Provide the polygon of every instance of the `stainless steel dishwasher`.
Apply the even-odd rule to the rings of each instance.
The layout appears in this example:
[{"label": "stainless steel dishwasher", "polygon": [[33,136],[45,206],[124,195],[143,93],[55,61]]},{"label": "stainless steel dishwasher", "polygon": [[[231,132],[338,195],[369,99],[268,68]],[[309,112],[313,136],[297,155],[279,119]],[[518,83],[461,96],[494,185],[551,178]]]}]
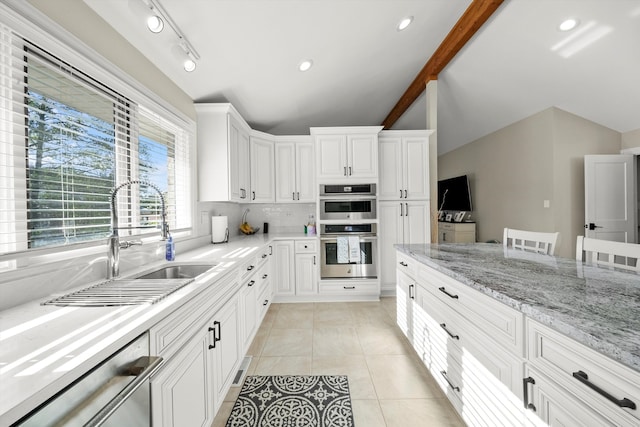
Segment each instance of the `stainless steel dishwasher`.
[{"label": "stainless steel dishwasher", "polygon": [[18,422],[15,426],[128,426],[151,426],[149,377],[162,365],[162,358],[149,356],[149,340],[148,333],[144,333],[127,345],[109,357],[99,365],[70,385]]}]

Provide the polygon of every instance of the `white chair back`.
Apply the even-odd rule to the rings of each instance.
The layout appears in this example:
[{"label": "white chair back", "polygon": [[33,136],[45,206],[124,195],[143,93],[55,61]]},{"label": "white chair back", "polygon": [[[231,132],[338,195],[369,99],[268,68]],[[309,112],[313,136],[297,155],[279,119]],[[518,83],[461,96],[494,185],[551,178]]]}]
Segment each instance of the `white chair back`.
[{"label": "white chair back", "polygon": [[640,272],[640,244],[628,243],[590,238],[578,235],[576,249],[576,259],[580,261],[586,261],[594,264],[620,268],[633,271]]},{"label": "white chair back", "polygon": [[503,246],[543,254],[554,255],[556,246],[559,236],[559,232],[537,232],[505,228],[504,227],[503,242]]}]

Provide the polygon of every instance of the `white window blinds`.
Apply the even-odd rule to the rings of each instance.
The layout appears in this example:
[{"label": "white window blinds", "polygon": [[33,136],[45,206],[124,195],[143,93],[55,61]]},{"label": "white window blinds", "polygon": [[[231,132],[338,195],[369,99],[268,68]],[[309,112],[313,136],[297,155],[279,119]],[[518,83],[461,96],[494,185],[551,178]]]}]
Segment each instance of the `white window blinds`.
[{"label": "white window blinds", "polygon": [[[131,180],[150,182],[161,191],[165,199],[170,229],[185,229],[191,226],[189,166],[189,134],[179,126],[93,79],[70,64],[35,45],[3,25],[0,33],[0,253],[87,242],[105,239],[110,233],[110,196],[114,187]],[[132,234],[159,233],[160,221],[160,197],[150,187],[135,184],[119,191],[117,200],[120,235]]]}]

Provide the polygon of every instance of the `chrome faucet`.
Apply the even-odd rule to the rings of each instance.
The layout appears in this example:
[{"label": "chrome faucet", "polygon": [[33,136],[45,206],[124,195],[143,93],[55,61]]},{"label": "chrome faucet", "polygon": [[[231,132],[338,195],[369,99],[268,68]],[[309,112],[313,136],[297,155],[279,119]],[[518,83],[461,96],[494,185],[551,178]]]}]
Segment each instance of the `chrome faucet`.
[{"label": "chrome faucet", "polygon": [[111,194],[111,234],[108,239],[107,270],[107,279],[115,278],[119,276],[119,259],[120,249],[126,249],[133,245],[142,245],[141,241],[128,241],[120,242],[118,231],[120,229],[137,229],[152,228],[153,226],[118,227],[118,212],[116,204],[116,199],[118,191],[124,187],[129,187],[134,184],[143,185],[147,186],[155,190],[161,198],[161,218],[162,222],[161,229],[161,240],[166,240],[169,233],[169,227],[166,218],[165,201],[160,189],[156,186],[146,181],[136,180],[130,180],[114,188]]}]

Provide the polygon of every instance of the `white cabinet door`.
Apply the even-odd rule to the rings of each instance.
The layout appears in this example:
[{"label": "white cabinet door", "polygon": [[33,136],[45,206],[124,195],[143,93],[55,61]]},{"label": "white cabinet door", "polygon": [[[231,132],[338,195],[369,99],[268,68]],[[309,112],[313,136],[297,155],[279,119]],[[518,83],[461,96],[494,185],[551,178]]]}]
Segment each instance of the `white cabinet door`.
[{"label": "white cabinet door", "polygon": [[399,327],[408,340],[413,343],[413,326],[414,306],[416,287],[414,279],[401,271],[397,270],[397,275],[396,306],[397,323]]},{"label": "white cabinet door", "polygon": [[255,137],[251,137],[250,144],[251,174],[251,190],[250,201],[257,203],[273,203],[275,200],[275,174],[274,143],[265,139]]},{"label": "white cabinet door", "polygon": [[307,203],[316,203],[315,159],[313,143],[309,141],[310,142],[300,142],[296,143],[296,163],[296,201]]},{"label": "white cabinet door", "polygon": [[259,309],[258,304],[258,286],[254,276],[248,278],[244,284],[242,284],[242,288],[239,293],[241,318],[242,319],[241,326],[241,342],[243,343],[242,348],[247,349],[250,344],[257,326]]},{"label": "white cabinet door", "polygon": [[213,370],[210,362],[209,337],[208,331],[204,328],[184,345],[181,351],[171,358],[151,380],[152,423],[155,427],[208,426],[212,424],[215,412],[213,405],[214,400],[213,391]]},{"label": "white cabinet door", "polygon": [[303,295],[318,294],[318,274],[317,255],[313,254],[296,254],[295,259],[295,268],[296,274],[295,278],[296,286],[296,295]]},{"label": "white cabinet door", "polygon": [[277,141],[275,144],[275,152],[276,198],[276,202],[289,203],[294,202],[315,203],[315,156],[312,142],[308,141],[304,142],[292,141]]},{"label": "white cabinet door", "polygon": [[380,164],[379,171],[380,177],[378,191],[378,196],[379,200],[393,200],[403,198],[403,170],[402,141],[400,137],[381,137],[379,140],[379,150]]},{"label": "white cabinet door", "polygon": [[345,179],[348,173],[347,166],[347,139],[346,135],[318,135],[316,139],[317,170],[319,179]]},{"label": "white cabinet door", "polygon": [[379,222],[378,237],[380,257],[380,270],[381,290],[385,293],[391,293],[395,289],[396,277],[396,250],[393,245],[403,243],[403,222],[404,218],[401,214],[401,206],[404,202],[394,201],[380,201],[378,205],[378,212]]},{"label": "white cabinet door", "polygon": [[278,241],[273,244],[275,257],[275,270],[274,274],[275,278],[275,291],[276,295],[289,296],[295,295],[294,252],[294,245],[293,241]]},{"label": "white cabinet door", "polygon": [[403,194],[406,199],[413,200],[422,200],[430,198],[429,173],[429,142],[428,137],[407,137],[402,140],[403,152]]},{"label": "white cabinet door", "polygon": [[378,140],[377,135],[348,135],[347,138],[348,161],[347,168],[348,177],[351,179],[377,179],[378,175]]},{"label": "white cabinet door", "polygon": [[403,217],[403,240],[404,244],[430,243],[430,209],[429,201],[412,201],[404,202]]},{"label": "white cabinet door", "polygon": [[429,140],[427,135],[420,136],[406,135],[401,131],[382,132],[379,139],[380,163],[380,176],[379,199],[384,200],[425,200],[430,198],[429,183]]},{"label": "white cabinet door", "polygon": [[235,297],[213,316],[208,326],[209,330],[213,333],[214,342],[210,352],[213,363],[213,378],[215,386],[214,396],[213,400],[215,413],[219,409],[233,380],[240,362],[242,354],[240,350],[240,333],[238,315],[238,305],[237,298]]},{"label": "white cabinet door", "polygon": [[275,145],[275,163],[276,167],[275,171],[276,181],[276,202],[290,203],[296,201],[296,176],[297,172],[296,167],[296,151],[294,142],[277,142]]},{"label": "white cabinet door", "polygon": [[[249,158],[250,154],[249,141],[249,135],[247,131],[235,117],[228,115],[229,139],[229,150],[230,156],[229,160],[230,190],[232,201],[247,201],[249,198],[249,187],[250,183]],[[206,183],[206,185],[215,185],[215,183]]]}]

